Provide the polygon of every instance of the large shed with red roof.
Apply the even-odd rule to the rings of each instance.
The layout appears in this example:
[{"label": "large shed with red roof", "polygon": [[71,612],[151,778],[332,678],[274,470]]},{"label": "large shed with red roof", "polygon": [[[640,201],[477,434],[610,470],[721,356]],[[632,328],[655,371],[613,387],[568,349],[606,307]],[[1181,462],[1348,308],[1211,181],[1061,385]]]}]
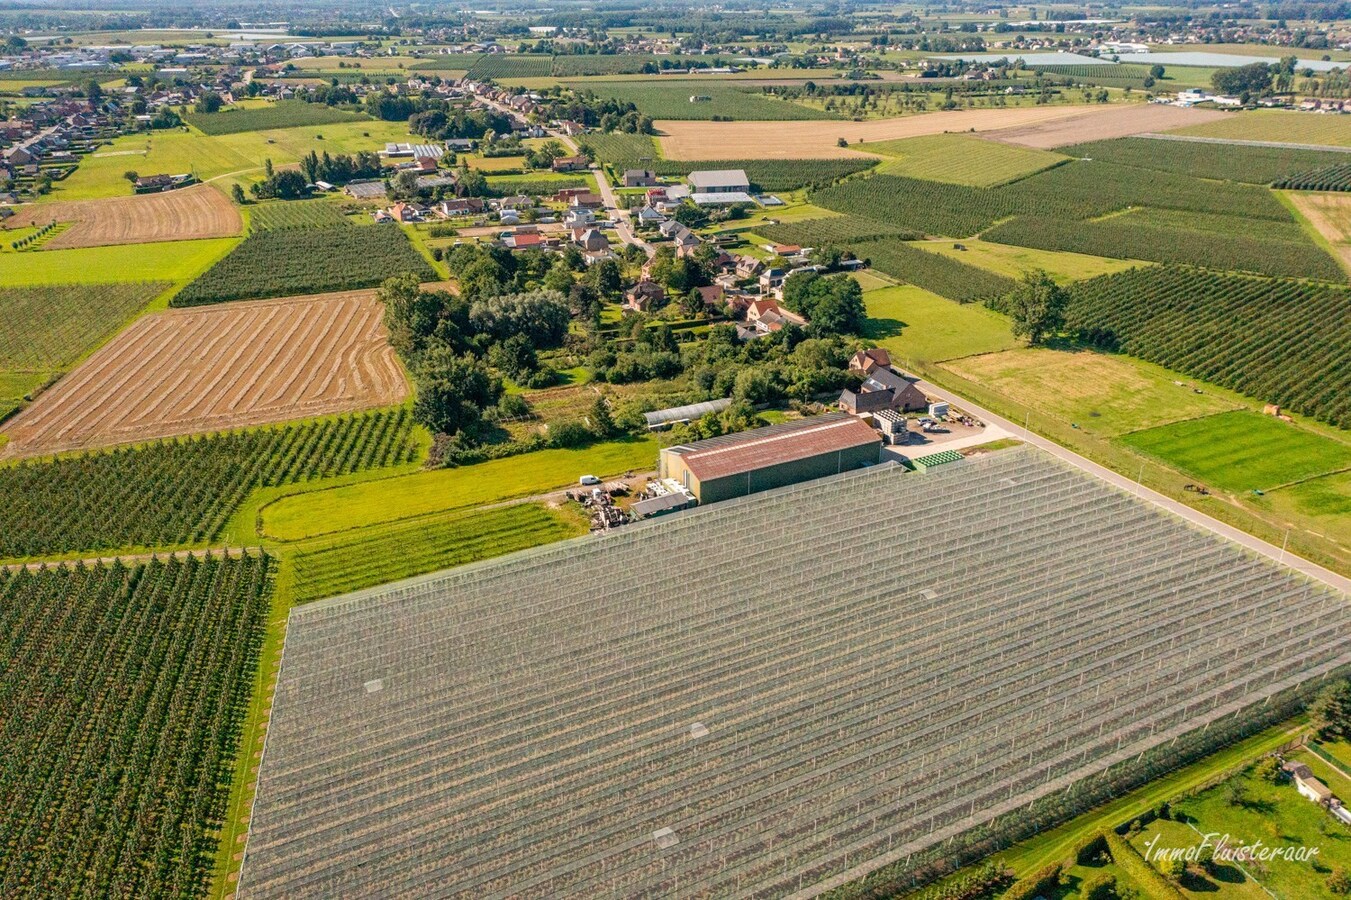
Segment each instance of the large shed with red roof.
[{"label": "large shed with red roof", "polygon": [[660,477],[676,480],[702,503],[714,502],[855,469],[880,461],[881,438],[869,425],[845,413],[832,413],[739,433],[731,434],[662,449],[660,459]]}]

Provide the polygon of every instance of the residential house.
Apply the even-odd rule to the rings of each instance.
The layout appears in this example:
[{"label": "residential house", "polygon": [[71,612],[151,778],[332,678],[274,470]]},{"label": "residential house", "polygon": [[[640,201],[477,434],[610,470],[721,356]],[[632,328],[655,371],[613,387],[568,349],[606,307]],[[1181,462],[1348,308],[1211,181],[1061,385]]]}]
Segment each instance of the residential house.
[{"label": "residential house", "polygon": [[389,208],[388,215],[394,221],[402,223],[421,222],[425,217],[423,210],[412,204],[400,201]]},{"label": "residential house", "polygon": [[640,312],[655,308],[665,301],[665,291],[663,287],[655,282],[645,279],[640,281],[626,292],[623,308],[636,312]]},{"label": "residential house", "polygon": [[872,348],[857,351],[851,359],[849,365],[849,370],[867,375],[877,368],[888,368],[891,364],[888,351],[882,348]]},{"label": "residential house", "polygon": [[570,228],[579,228],[590,225],[596,221],[595,213],[593,209],[582,207],[568,209],[564,215],[563,224]]},{"label": "residential house", "polygon": [[647,227],[658,226],[668,220],[665,215],[650,205],[644,205],[633,214],[634,221],[641,227]]},{"label": "residential house", "polygon": [[721,311],[725,304],[726,294],[725,288],[720,283],[708,286],[696,288],[705,307],[713,311]]},{"label": "residential house", "polygon": [[572,156],[570,157],[559,157],[554,159],[551,164],[552,171],[557,172],[570,172],[584,170],[588,168],[589,162],[585,156]]},{"label": "residential house", "polygon": [[608,241],[600,231],[593,227],[573,229],[572,236],[573,242],[587,252],[598,252],[608,250],[609,246]]},{"label": "residential house", "polygon": [[604,206],[603,199],[599,194],[591,192],[584,192],[573,194],[568,201],[570,208],[582,207],[592,209],[598,209]]},{"label": "residential house", "polygon": [[637,187],[647,187],[659,184],[653,171],[642,169],[628,169],[623,174],[623,186],[628,188]]},{"label": "residential house", "polygon": [[469,214],[482,213],[485,209],[485,201],[481,198],[474,197],[449,200],[443,200],[439,206],[441,214],[446,217]]}]

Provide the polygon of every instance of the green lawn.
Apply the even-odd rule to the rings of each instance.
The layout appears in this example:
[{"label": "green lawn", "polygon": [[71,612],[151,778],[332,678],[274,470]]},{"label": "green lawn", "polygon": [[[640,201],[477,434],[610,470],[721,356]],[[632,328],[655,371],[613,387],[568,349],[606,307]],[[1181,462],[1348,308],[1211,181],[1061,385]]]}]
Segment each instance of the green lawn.
[{"label": "green lawn", "polygon": [[1006,318],[980,305],[974,304],[962,305],[916,287],[905,285],[866,291],[864,297],[868,318],[864,336],[892,352],[899,360],[932,362],[975,354],[995,352],[1018,346]]},{"label": "green lawn", "polygon": [[[962,262],[1012,278],[1018,278],[1026,271],[1039,269],[1045,271],[1060,283],[1086,279],[1106,274],[1111,274],[1142,265],[1140,262],[1061,251],[1045,250],[988,242],[974,238],[956,242],[949,240],[932,240],[911,242],[910,246],[951,257]],[[958,243],[964,249],[956,249]]]},{"label": "green lawn", "polygon": [[0,398],[7,400],[18,400],[43,383],[47,377],[47,373],[37,372],[0,372]]},{"label": "green lawn", "polygon": [[1020,404],[1037,409],[1038,414],[1054,415],[1091,433],[1111,436],[1239,408],[1238,404],[1211,393],[1197,394],[1188,386],[1177,386],[1174,374],[1154,365],[1128,357],[1087,351],[1022,348],[948,361],[943,367],[962,377],[996,390]]},{"label": "green lawn", "polygon": [[363,482],[325,490],[302,492],[280,498],[260,509],[265,537],[286,541],[300,540],[383,522],[391,522],[432,513],[477,506],[544,493],[574,485],[583,473],[607,477],[630,470],[649,470],[655,466],[658,446],[652,437],[604,443],[581,449],[547,450],[451,469],[444,469]]},{"label": "green lawn", "polygon": [[1066,161],[1067,157],[1057,153],[1000,143],[969,135],[953,134],[940,134],[860,144],[852,148],[879,154],[891,158],[878,170],[889,174],[982,187],[991,187],[1021,178]]},{"label": "green lawn", "polygon": [[1312,479],[1271,492],[1261,498],[1252,498],[1252,502],[1287,519],[1303,518],[1312,529],[1345,546],[1351,546],[1351,471]]},{"label": "green lawn", "polygon": [[1123,443],[1193,476],[1214,487],[1237,492],[1271,488],[1351,467],[1351,444],[1252,411],[1234,411],[1127,434],[1118,439]]},{"label": "green lawn", "polygon": [[223,257],[240,242],[238,238],[213,239],[140,244],[133,247],[111,246],[63,250],[46,250],[0,255],[0,285],[33,285],[146,281],[187,282]]},{"label": "green lawn", "polygon": [[1175,805],[1175,809],[1186,817],[1202,834],[1230,835],[1232,844],[1250,845],[1258,841],[1271,848],[1317,848],[1318,852],[1310,861],[1300,861],[1275,858],[1265,861],[1260,869],[1252,870],[1256,878],[1278,897],[1334,900],[1326,885],[1326,875],[1334,867],[1351,868],[1351,831],[1336,821],[1322,808],[1299,795],[1293,783],[1271,784],[1248,773],[1234,776],[1246,795],[1242,805],[1231,804],[1226,785],[1220,785]]},{"label": "green lawn", "polygon": [[[1238,866],[1232,863],[1218,864],[1214,876],[1202,876],[1193,869],[1181,881],[1179,886],[1185,897],[1207,897],[1223,900],[1270,900],[1270,895]],[[1159,850],[1197,846],[1205,839],[1187,823],[1170,820],[1155,820],[1128,842],[1143,856]]]}]

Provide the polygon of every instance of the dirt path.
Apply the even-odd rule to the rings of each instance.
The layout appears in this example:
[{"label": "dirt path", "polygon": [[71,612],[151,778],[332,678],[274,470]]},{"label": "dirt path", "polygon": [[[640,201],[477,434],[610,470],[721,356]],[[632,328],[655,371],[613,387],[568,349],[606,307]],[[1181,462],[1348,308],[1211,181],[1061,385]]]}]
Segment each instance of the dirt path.
[{"label": "dirt path", "polygon": [[1174,134],[1145,133],[1138,136],[1146,138],[1173,141],[1284,149],[1322,151],[1351,153],[1351,147],[1347,147],[1323,144],[1313,144],[1293,142],[1280,142],[1224,138]]}]

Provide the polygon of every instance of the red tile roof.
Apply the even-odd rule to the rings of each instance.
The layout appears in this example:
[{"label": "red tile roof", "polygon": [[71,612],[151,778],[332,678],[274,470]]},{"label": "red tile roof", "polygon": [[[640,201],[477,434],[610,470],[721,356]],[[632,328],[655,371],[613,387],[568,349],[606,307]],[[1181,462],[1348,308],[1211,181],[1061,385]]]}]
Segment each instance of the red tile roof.
[{"label": "red tile roof", "polygon": [[672,449],[680,455],[689,471],[702,482],[744,473],[754,470],[871,444],[880,445],[880,438],[869,425],[846,413],[835,413],[770,427],[711,439]]}]

